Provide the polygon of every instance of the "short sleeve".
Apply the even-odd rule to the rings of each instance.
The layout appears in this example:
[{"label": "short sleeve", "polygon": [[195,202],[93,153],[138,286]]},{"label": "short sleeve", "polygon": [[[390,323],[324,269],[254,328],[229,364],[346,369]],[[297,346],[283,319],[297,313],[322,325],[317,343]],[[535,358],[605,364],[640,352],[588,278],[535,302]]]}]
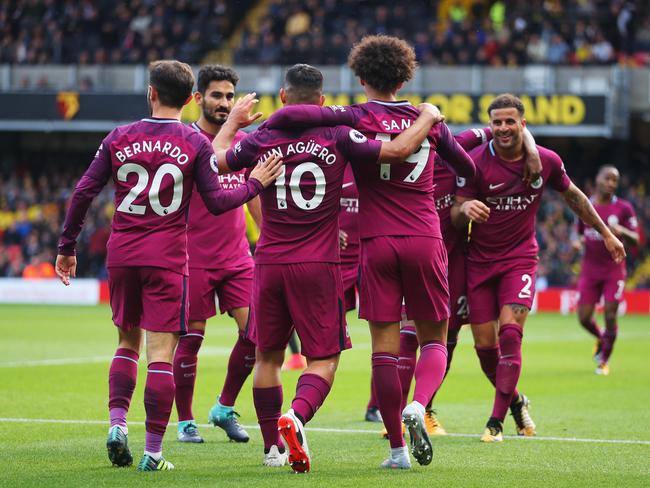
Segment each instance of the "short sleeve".
[{"label": "short sleeve", "polygon": [[254,166],[257,162],[259,143],[258,145],[257,140],[261,131],[257,131],[247,135],[236,142],[232,148],[227,151],[226,156],[226,162],[232,171],[238,171],[242,169]]},{"label": "short sleeve", "polygon": [[369,139],[364,135],[355,129],[345,126],[341,126],[336,128],[337,142],[337,146],[347,159],[347,160],[356,164],[374,164],[378,162],[381,149],[382,142],[374,139]]},{"label": "short sleeve", "polygon": [[217,159],[211,144],[206,137],[201,137],[194,165],[194,177],[195,183],[199,192],[203,193],[207,191],[211,191],[220,187]]},{"label": "short sleeve", "polygon": [[622,225],[629,230],[636,232],[638,228],[638,223],[636,213],[632,205],[626,202],[624,218]]},{"label": "short sleeve", "polygon": [[478,197],[478,188],[477,184],[481,176],[480,171],[477,167],[476,175],[472,178],[465,178],[460,176],[456,176],[455,187],[456,188],[455,193],[458,196],[465,198],[474,199]]},{"label": "short sleeve", "polygon": [[543,165],[548,164],[550,165],[550,171],[548,184],[556,191],[561,193],[566,191],[572,183],[566,172],[563,161],[561,159],[554,151],[548,151],[546,154],[546,161],[543,161]]}]

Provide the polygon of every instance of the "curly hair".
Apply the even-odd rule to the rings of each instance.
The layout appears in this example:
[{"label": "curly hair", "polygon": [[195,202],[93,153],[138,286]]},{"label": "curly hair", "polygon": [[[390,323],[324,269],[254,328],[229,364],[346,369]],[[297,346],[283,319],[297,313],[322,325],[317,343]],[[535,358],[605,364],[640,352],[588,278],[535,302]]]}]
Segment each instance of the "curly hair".
[{"label": "curly hair", "polygon": [[383,93],[395,91],[399,85],[412,79],[417,66],[415,52],[411,45],[399,38],[383,35],[370,35],[363,38],[353,46],[348,58],[348,64],[355,74],[359,78],[375,89]]},{"label": "curly hair", "polygon": [[488,115],[490,115],[492,110],[498,109],[511,108],[515,108],[519,112],[520,116],[524,116],[525,109],[521,99],[509,93],[505,93],[497,96],[489,105],[487,111]]},{"label": "curly hair", "polygon": [[197,91],[204,95],[209,85],[212,81],[229,81],[235,88],[239,80],[238,74],[231,68],[222,65],[214,64],[212,65],[206,65],[201,68],[198,74],[197,87]]}]

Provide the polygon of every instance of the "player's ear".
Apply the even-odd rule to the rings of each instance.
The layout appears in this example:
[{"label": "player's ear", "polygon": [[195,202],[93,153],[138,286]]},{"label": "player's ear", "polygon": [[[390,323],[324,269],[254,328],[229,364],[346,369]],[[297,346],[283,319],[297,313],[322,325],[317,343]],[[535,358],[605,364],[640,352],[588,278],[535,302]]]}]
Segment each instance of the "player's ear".
[{"label": "player's ear", "polygon": [[194,93],[193,96],[197,104],[197,105],[201,105],[202,99],[203,98],[201,93],[197,91],[197,92]]},{"label": "player's ear", "polygon": [[320,95],[319,104],[321,106],[323,106],[325,102],[326,97],[324,95]]},{"label": "player's ear", "polygon": [[403,85],[403,83],[399,83],[396,88],[395,91],[396,92],[400,91],[402,89]]},{"label": "player's ear", "polygon": [[286,91],[284,88],[280,88],[279,94],[282,104],[285,105],[287,104],[287,96]]},{"label": "player's ear", "polygon": [[359,81],[360,85],[365,87],[366,85],[366,84],[365,80],[364,80],[360,78],[359,77]]},{"label": "player's ear", "polygon": [[527,123],[527,120],[524,118],[522,118],[521,124],[522,122],[522,127],[526,127]]},{"label": "player's ear", "polygon": [[158,98],[158,94],[156,88],[150,85],[148,87],[148,99],[152,101],[152,102],[157,100]]},{"label": "player's ear", "polygon": [[191,93],[187,98],[183,104],[183,106],[187,105],[192,100],[193,96]]}]

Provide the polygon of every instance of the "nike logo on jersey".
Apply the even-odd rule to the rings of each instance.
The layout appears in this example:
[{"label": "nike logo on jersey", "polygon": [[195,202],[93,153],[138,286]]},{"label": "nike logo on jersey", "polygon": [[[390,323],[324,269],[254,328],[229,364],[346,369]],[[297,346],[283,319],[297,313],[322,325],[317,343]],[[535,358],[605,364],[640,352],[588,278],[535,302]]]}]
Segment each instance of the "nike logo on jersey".
[{"label": "nike logo on jersey", "polygon": [[502,183],[496,184],[491,184],[489,185],[489,189],[492,190],[496,189],[504,185],[505,184],[503,181]]},{"label": "nike logo on jersey", "polygon": [[355,183],[350,182],[348,183],[346,183],[342,185],[342,188],[346,188],[351,186]]},{"label": "nike logo on jersey", "polygon": [[181,362],[180,367],[184,369],[189,368],[195,366],[196,366],[197,363],[196,362],[194,363],[187,364],[183,362]]}]

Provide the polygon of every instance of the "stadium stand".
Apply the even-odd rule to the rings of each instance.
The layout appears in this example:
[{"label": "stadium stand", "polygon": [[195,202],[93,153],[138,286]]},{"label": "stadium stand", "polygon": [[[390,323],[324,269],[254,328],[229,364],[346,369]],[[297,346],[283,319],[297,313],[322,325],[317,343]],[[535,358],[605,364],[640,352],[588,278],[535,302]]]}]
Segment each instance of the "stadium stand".
[{"label": "stadium stand", "polygon": [[415,1],[405,4],[383,1],[330,0],[323,2],[312,0],[274,0],[269,3],[268,14],[245,30],[240,48],[236,50],[234,58],[237,63],[290,64],[309,58],[315,64],[345,64],[349,47],[367,33],[383,33],[407,39],[414,45],[420,64],[515,66],[532,64],[573,65],[594,65],[627,62],[638,65],[648,64],[650,57],[650,9],[647,2],[551,1],[479,1],[467,0]]}]

